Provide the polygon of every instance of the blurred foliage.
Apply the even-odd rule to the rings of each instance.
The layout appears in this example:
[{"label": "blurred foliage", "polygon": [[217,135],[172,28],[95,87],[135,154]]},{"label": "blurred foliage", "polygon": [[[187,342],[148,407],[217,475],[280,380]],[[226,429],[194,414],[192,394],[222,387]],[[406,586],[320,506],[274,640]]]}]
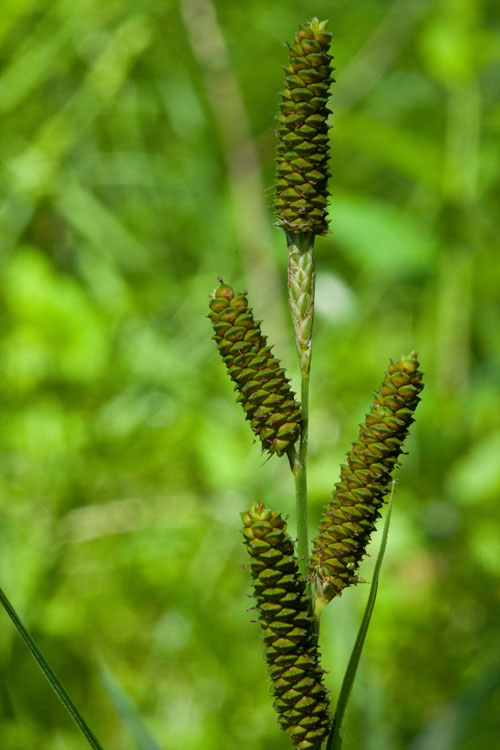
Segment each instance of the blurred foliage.
[{"label": "blurred foliage", "polygon": [[[1,17],[0,133],[3,159],[0,168],[0,366],[1,434],[0,577],[2,585],[105,747],[126,750],[137,746],[112,704],[136,705],[156,743],[169,750],[286,749],[271,708],[257,627],[250,624],[239,513],[258,499],[280,511],[293,512],[293,486],[285,459],[263,463],[210,339],[206,300],[218,274],[248,292],[259,316],[298,385],[292,331],[287,319],[284,239],[266,208],[264,187],[273,183],[274,118],[287,54],[281,45],[311,13],[330,18],[338,80],[333,93],[331,234],[317,241],[318,292],[312,387],[310,484],[312,524],[316,522],[389,358],[417,348],[427,384],[399,479],[380,590],[351,708],[346,750],[470,750],[494,746],[500,731],[500,556],[499,552],[500,446],[500,235],[497,224],[500,195],[500,9],[495,0],[360,0],[240,4],[214,0],[81,0],[3,0]],[[5,615],[0,616],[0,745],[4,750],[84,748],[83,742],[51,693]],[[325,610],[321,643],[334,695],[338,690],[368,590],[361,585]],[[101,663],[113,676],[113,692],[102,675]]]}]

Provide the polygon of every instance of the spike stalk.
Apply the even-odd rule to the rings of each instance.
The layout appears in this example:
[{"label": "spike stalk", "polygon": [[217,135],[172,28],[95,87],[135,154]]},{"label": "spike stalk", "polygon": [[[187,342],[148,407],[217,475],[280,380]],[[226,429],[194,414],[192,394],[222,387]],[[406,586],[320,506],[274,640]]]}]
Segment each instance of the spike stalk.
[{"label": "spike stalk", "polygon": [[297,520],[297,548],[300,572],[307,578],[309,572],[309,559],[307,501],[307,461],[308,439],[309,397],[309,386],[314,308],[315,267],[313,257],[314,233],[297,233],[287,232],[288,256],[288,280],[289,302],[301,372],[301,405],[302,419],[299,449],[290,456],[290,462],[295,481]]}]

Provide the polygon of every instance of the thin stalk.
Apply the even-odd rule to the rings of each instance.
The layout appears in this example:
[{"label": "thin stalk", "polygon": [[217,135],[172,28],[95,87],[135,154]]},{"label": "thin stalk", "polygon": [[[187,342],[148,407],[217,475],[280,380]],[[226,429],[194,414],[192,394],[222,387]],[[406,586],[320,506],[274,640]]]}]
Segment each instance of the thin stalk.
[{"label": "thin stalk", "polygon": [[348,708],[353,686],[371,619],[377,595],[379,578],[387,542],[391,515],[394,486],[393,482],[378,553],[373,573],[373,577],[366,606],[362,620],[343,680],[334,719],[326,747],[326,750],[342,750]]},{"label": "thin stalk", "polygon": [[31,653],[36,662],[59,699],[93,750],[103,750],[102,746],[88,726],[79,712],[69,695],[41,652],[37,645],[24,626],[12,605],[0,587],[0,602],[9,616],[25,644]]},{"label": "thin stalk", "polygon": [[302,373],[301,382],[301,407],[302,413],[301,434],[299,452],[295,453],[292,470],[294,475],[296,494],[297,542],[297,549],[299,561],[299,568],[303,576],[307,576],[309,572],[308,514],[307,491],[307,456],[308,434],[308,411],[309,389],[309,377]]},{"label": "thin stalk", "polygon": [[294,475],[296,491],[297,531],[298,540],[297,547],[300,571],[305,578],[309,575],[308,515],[307,504],[307,463],[309,404],[309,387],[314,305],[314,262],[313,258],[314,234],[310,233],[299,234],[287,233],[288,252],[288,276],[289,302],[301,372],[301,402],[302,420],[300,441],[298,453],[294,451],[291,466]]}]

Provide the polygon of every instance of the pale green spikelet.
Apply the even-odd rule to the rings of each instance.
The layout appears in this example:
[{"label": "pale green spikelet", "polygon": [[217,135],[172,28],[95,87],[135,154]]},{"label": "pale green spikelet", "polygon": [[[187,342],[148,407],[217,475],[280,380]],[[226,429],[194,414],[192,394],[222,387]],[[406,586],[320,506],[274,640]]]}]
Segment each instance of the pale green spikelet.
[{"label": "pale green spikelet", "polygon": [[332,57],[328,52],[332,35],[327,29],[327,22],[314,18],[299,29],[289,50],[289,64],[285,67],[286,83],[280,106],[276,166],[277,174],[275,186],[275,209],[279,225],[288,232],[301,233],[325,234],[328,229],[327,215],[328,191],[328,161],[329,131],[328,116],[331,112],[328,108],[329,89],[332,81]]},{"label": "pale green spikelet", "polygon": [[323,684],[316,636],[309,616],[305,581],[299,572],[292,541],[286,531],[286,524],[280,514],[264,507],[263,503],[258,503],[242,515],[244,525],[243,534],[251,560],[251,571],[265,647],[265,658],[268,663],[278,720],[283,730],[287,732],[298,750],[319,750],[328,732],[331,716],[328,710],[327,691]]},{"label": "pale green spikelet", "polygon": [[272,354],[266,338],[261,331],[260,323],[254,319],[245,293],[235,294],[231,287],[221,283],[210,298],[210,317],[215,331],[214,338],[229,375],[235,384],[235,388],[239,393],[238,400],[242,405],[254,433],[259,436],[264,450],[281,455],[294,445],[300,433],[301,417],[300,407],[295,398],[280,362]]},{"label": "pale green spikelet", "polygon": [[318,594],[316,611],[320,612],[323,606],[347,586],[357,582],[356,570],[365,553],[385,496],[388,492],[391,474],[401,453],[404,440],[410,427],[423,385],[417,354],[413,352],[397,361],[391,361],[379,391],[375,393],[373,404],[347,457],[347,465],[341,466],[341,478],[335,487],[332,499],[325,508],[318,535],[314,541],[311,562],[312,575],[317,585]]}]

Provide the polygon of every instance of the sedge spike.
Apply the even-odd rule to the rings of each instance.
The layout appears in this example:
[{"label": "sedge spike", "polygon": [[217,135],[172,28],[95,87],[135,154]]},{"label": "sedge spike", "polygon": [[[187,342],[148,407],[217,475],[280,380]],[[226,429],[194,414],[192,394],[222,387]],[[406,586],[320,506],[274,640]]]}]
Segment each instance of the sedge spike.
[{"label": "sedge spike", "polygon": [[265,508],[261,502],[242,514],[244,540],[251,559],[251,572],[265,647],[265,657],[268,664],[279,725],[291,738],[297,750],[319,750],[328,732],[331,716],[328,710],[327,691],[323,683],[323,671],[320,666],[317,637],[309,614],[305,580],[299,572],[292,541],[286,531],[286,523],[279,513]]},{"label": "sedge spike", "polygon": [[315,18],[299,28],[289,49],[289,63],[285,68],[286,83],[280,106],[276,163],[275,204],[277,223],[288,233],[310,233],[323,236],[328,230],[327,212],[328,196],[328,166],[329,130],[328,117],[331,111],[328,107],[329,89],[332,82],[332,56],[328,53],[332,35],[327,29],[327,22]]},{"label": "sedge spike", "polygon": [[254,433],[261,439],[262,449],[280,456],[293,447],[300,434],[301,411],[278,359],[273,356],[266,337],[262,334],[259,322],[254,320],[252,309],[248,307],[246,293],[235,294],[231,287],[221,282],[210,298],[210,317],[214,330],[214,338],[229,375],[235,384],[235,389],[239,394],[237,400],[241,403]]},{"label": "sedge spike", "polygon": [[413,421],[413,415],[420,399],[419,395],[423,387],[417,354],[413,352],[397,361],[391,361],[379,391],[375,393],[372,406],[360,428],[359,436],[347,456],[347,464],[341,467],[341,478],[335,487],[332,498],[324,510],[318,535],[314,541],[311,559],[311,572],[317,588],[316,615],[335,596],[340,595],[345,587],[359,582],[355,573],[364,555],[385,497],[389,490],[391,475],[401,453],[404,440]]}]

